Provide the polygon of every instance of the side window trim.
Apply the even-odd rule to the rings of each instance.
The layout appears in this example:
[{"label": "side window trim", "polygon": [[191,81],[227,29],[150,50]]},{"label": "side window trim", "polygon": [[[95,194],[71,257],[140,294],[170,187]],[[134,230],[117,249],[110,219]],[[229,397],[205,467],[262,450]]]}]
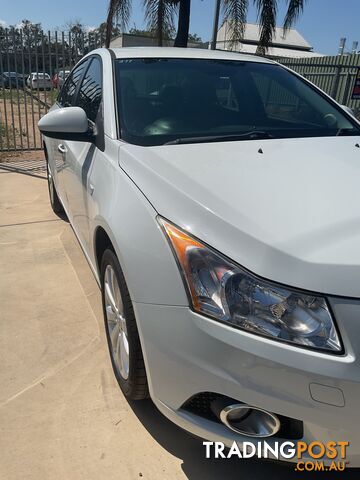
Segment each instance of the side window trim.
[{"label": "side window trim", "polygon": [[78,95],[83,81],[90,66],[93,61],[94,57],[95,56],[90,56],[85,59],[88,60],[88,64],[84,70],[77,86],[74,94],[73,101],[74,105],[76,105],[78,99]]},{"label": "side window trim", "polygon": [[56,102],[58,106],[63,107],[63,106],[60,102],[60,98],[64,89],[68,86],[67,85],[70,81],[73,75],[74,71],[84,63],[88,62],[87,66],[84,70],[79,81],[74,94],[73,101],[76,101],[77,97],[78,91],[83,80],[84,76],[88,69],[94,56],[88,56],[79,62],[75,65],[66,79],[61,89],[57,98]]},{"label": "side window trim", "polygon": [[[102,123],[103,121],[103,65],[102,58],[99,54],[94,54],[86,58],[90,60],[88,66],[85,68],[82,76],[78,86],[77,87],[74,96],[74,103],[76,104],[78,97],[79,92],[86,74],[90,67],[93,61],[96,59],[99,60],[101,76],[100,74],[101,88],[101,100],[98,112],[97,116],[101,110]],[[93,122],[89,119],[88,119],[90,122],[95,124],[97,122]]]}]

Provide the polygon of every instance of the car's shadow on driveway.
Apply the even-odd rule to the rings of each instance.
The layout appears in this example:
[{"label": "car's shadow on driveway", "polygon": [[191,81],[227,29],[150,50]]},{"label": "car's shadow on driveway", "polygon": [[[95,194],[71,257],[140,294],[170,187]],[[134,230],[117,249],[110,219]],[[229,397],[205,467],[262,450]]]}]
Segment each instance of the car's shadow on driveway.
[{"label": "car's shadow on driveway", "polygon": [[[205,459],[205,448],[202,444],[202,440],[194,437],[179,428],[167,419],[160,413],[152,402],[150,400],[146,401],[128,403],[143,425],[152,436],[163,448],[176,457],[182,460],[181,468],[188,479],[204,479],[208,480],[225,479],[267,480],[272,479],[282,480],[295,478],[299,478],[299,472],[294,472],[294,466],[287,464],[262,460],[247,460],[239,459],[234,457],[230,459]],[[301,472],[301,478],[305,474]]]},{"label": "car's shadow on driveway", "polygon": [[256,459],[246,460],[236,458],[224,459],[205,459],[205,448],[202,444],[202,440],[194,437],[179,428],[163,416],[157,409],[151,400],[139,402],[129,402],[130,406],[142,424],[157,442],[171,454],[182,460],[181,468],[188,479],[195,480],[201,479],[212,480],[224,479],[267,480],[274,479],[278,480],[307,479],[315,480],[319,479],[358,480],[360,476],[360,469],[348,469],[343,472],[305,472],[295,471],[294,465],[286,463]]}]

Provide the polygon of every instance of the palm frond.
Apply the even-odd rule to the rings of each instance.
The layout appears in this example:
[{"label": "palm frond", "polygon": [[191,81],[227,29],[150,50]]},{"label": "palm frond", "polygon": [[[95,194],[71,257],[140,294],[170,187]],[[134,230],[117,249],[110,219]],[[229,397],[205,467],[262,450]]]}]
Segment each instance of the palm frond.
[{"label": "palm frond", "polygon": [[284,29],[284,33],[290,29],[290,28],[295,22],[299,16],[302,11],[303,11],[306,0],[288,0],[288,9],[285,17],[283,29]]},{"label": "palm frond", "polygon": [[260,36],[258,48],[256,53],[261,55],[265,54],[273,38],[275,32],[276,26],[277,4],[277,0],[254,0],[254,4],[256,5],[258,13],[258,18],[260,29]]},{"label": "palm frond", "polygon": [[223,17],[226,22],[227,20],[230,27],[229,42],[232,47],[243,38],[246,21],[248,6],[248,0],[223,0],[222,5]]},{"label": "palm frond", "polygon": [[131,11],[131,0],[110,0],[109,4],[107,20],[106,21],[106,47],[108,48],[110,44],[112,31],[115,19],[119,23],[121,30],[124,31],[127,27],[130,19]]},{"label": "palm frond", "polygon": [[145,18],[148,30],[152,31],[155,33],[158,40],[158,45],[161,46],[163,42],[164,37],[169,37],[170,33],[174,30],[174,17],[177,6],[172,2],[165,0],[144,0],[145,14]]}]

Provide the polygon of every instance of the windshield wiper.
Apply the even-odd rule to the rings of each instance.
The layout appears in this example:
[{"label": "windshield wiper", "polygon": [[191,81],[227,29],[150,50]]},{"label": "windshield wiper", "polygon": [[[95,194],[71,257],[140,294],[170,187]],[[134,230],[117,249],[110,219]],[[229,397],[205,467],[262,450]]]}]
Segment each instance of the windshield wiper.
[{"label": "windshield wiper", "polygon": [[202,143],[224,141],[249,140],[263,139],[267,139],[274,138],[274,136],[268,132],[260,130],[254,130],[241,134],[213,135],[207,136],[185,137],[181,137],[171,141],[165,143],[164,145],[172,145],[192,143]]}]

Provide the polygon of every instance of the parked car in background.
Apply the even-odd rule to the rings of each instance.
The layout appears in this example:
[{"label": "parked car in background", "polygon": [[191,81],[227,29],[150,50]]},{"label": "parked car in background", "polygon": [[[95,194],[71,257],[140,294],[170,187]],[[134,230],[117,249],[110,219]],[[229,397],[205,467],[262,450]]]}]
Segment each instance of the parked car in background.
[{"label": "parked car in background", "polygon": [[50,76],[48,73],[38,72],[32,72],[27,79],[27,86],[31,89],[39,89],[43,90],[45,89],[47,90],[52,89],[52,84]]},{"label": "parked car in background", "polygon": [[[103,312],[110,356],[115,375],[126,398],[139,400],[150,396],[161,412],[176,424],[198,436],[228,445],[270,437],[271,447],[277,442],[349,442],[346,459],[353,466],[360,466],[360,431],[358,421],[360,394],[360,238],[359,227],[360,123],[334,100],[301,76],[266,58],[221,51],[171,48],[98,49],[83,58],[69,75],[53,108],[39,121],[47,161],[50,202],[55,212],[66,212],[102,292]],[[304,451],[302,460],[316,458]]]},{"label": "parked car in background", "polygon": [[70,74],[70,70],[61,70],[53,76],[52,81],[54,88],[61,88],[65,81],[69,75]]},{"label": "parked car in background", "polygon": [[14,88],[14,89],[18,88],[23,89],[24,87],[24,77],[23,75],[16,72],[3,72],[0,76],[0,87],[9,89],[10,88]]}]

